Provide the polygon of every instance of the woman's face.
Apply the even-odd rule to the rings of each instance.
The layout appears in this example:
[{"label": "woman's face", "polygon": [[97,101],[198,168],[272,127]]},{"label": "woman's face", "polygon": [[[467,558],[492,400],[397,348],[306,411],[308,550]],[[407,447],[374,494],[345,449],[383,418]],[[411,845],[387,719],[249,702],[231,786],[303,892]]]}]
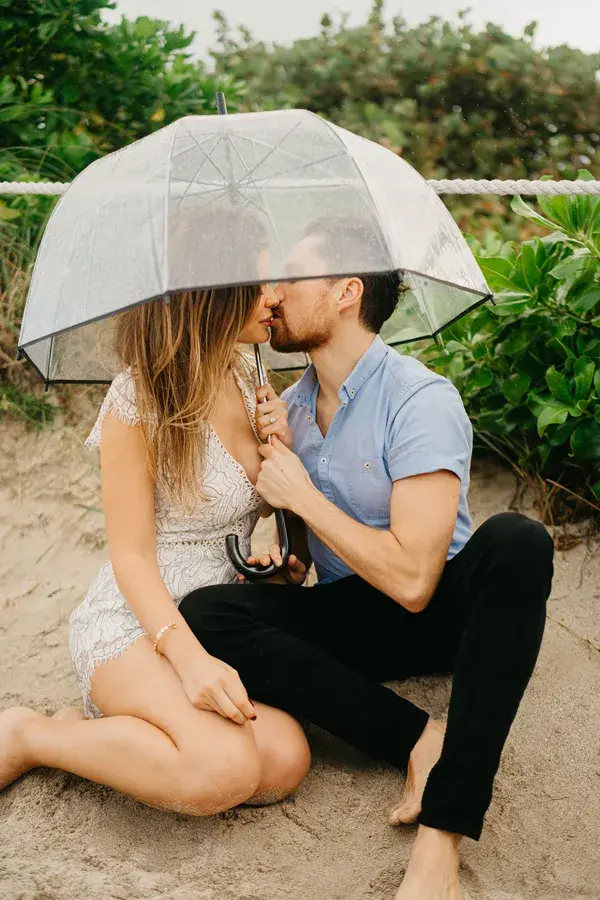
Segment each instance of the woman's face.
[{"label": "woman's face", "polygon": [[[254,309],[242,329],[238,338],[238,342],[247,344],[264,343],[268,341],[270,337],[269,328],[271,324],[273,310],[278,305],[279,301],[272,287],[268,282],[261,286],[261,295]],[[269,274],[269,261],[268,250],[263,250],[258,258],[257,265],[259,277],[267,279]]]}]

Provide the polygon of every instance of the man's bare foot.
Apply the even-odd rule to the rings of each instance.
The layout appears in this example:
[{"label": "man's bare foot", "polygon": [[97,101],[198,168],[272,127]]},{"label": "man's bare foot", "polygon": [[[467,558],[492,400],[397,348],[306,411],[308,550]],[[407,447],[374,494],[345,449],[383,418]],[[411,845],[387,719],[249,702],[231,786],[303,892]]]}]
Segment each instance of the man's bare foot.
[{"label": "man's bare foot", "polygon": [[459,847],[461,836],[420,825],[403,882],[396,895],[396,900],[463,900],[459,877]]},{"label": "man's bare foot", "polygon": [[428,777],[433,767],[439,759],[441,754],[445,731],[445,724],[430,718],[423,732],[410,754],[404,794],[400,804],[393,809],[389,816],[390,825],[410,824],[416,821],[421,811],[422,798]]},{"label": "man's bare foot", "polygon": [[24,738],[27,722],[40,717],[40,714],[26,707],[12,707],[0,714],[0,790],[5,787],[33,766],[33,762],[28,761]]},{"label": "man's bare foot", "polygon": [[72,721],[85,720],[86,717],[82,710],[75,707],[65,707],[58,710],[51,718],[60,721]]}]

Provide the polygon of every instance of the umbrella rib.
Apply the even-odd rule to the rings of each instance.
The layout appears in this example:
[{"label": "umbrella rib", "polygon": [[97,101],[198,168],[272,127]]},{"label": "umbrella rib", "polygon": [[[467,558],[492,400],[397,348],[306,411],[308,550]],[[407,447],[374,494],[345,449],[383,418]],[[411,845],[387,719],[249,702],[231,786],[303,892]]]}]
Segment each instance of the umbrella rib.
[{"label": "umbrella rib", "polygon": [[261,198],[263,205],[262,209],[252,198],[246,195],[246,199],[257,209],[265,213],[269,219],[274,234],[276,239],[282,259],[284,258],[284,251],[280,241],[279,234],[274,222],[273,217],[270,211],[266,206],[259,190],[245,161],[235,145],[230,141],[232,147],[242,165],[247,171],[247,178],[249,178],[249,184],[254,185],[257,189],[257,193]]},{"label": "umbrella rib", "polygon": [[[326,162],[342,157],[346,156],[346,153],[336,153],[334,155],[317,160],[305,163],[304,164],[275,174],[270,176],[266,179],[253,182],[256,187],[264,187],[277,176],[277,178],[314,166],[320,166]],[[343,186],[344,182],[341,176],[333,174],[332,177],[338,180],[338,186]]]},{"label": "umbrella rib", "polygon": [[250,177],[259,166],[261,165],[291,136],[295,130],[299,128],[302,123],[300,119],[290,130],[290,131],[283,136],[281,138],[259,162],[247,173],[246,178]]},{"label": "umbrella rib", "polygon": [[[179,150],[170,157],[172,159],[176,159],[188,152],[192,147],[188,146]],[[208,133],[201,141],[201,143],[207,143],[219,133],[215,132],[217,131]],[[188,129],[188,133],[194,143],[195,142],[197,145],[197,140],[190,134]]]},{"label": "umbrella rib", "polygon": [[[227,178],[216,164],[196,140],[195,136],[191,133],[187,127],[186,128],[187,132],[194,142],[199,150],[203,153],[206,158],[203,162],[201,166],[197,169],[195,177],[198,175],[202,167],[207,160],[212,163],[212,164],[222,177],[226,185],[230,183]],[[222,140],[222,135],[219,135],[215,143],[212,148],[211,152],[214,151],[218,144]],[[186,191],[181,199],[180,204],[184,200],[190,185],[195,182],[189,182]]]}]

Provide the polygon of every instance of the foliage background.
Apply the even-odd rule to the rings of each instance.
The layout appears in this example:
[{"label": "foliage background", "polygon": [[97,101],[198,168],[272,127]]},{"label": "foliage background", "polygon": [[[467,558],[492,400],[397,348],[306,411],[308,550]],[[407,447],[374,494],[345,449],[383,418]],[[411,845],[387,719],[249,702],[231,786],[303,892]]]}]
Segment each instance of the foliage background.
[{"label": "foliage background", "polygon": [[[286,46],[267,46],[244,28],[234,30],[218,12],[218,41],[208,62],[190,58],[192,33],[148,17],[106,25],[100,14],[113,6],[105,0],[0,0],[0,180],[44,179],[69,181],[91,161],[184,115],[211,112],[216,89],[225,89],[230,110],[306,107],[401,154],[427,178],[574,178],[583,167],[590,177],[600,178],[600,56],[564,46],[541,50],[534,48],[535,22],[516,38],[492,24],[477,32],[464,12],[456,25],[435,18],[410,29],[400,16],[385,25],[381,0],[376,1],[365,24],[350,28],[343,16],[323,18],[318,35]],[[593,203],[584,208],[567,203],[546,211],[545,222],[503,197],[443,198],[479,256],[491,287],[502,295],[497,310],[486,309],[453,328],[443,353],[434,345],[417,351],[460,386],[481,445],[500,454],[524,476],[543,486],[543,501],[550,511],[556,488],[546,489],[549,477],[593,502],[599,497],[598,339],[598,256]],[[14,353],[32,259],[54,201],[53,197],[0,197],[0,409],[43,424],[55,410],[38,391]],[[535,367],[530,350],[515,348],[526,332],[539,352]],[[588,257],[582,270],[581,226],[586,228]]]}]

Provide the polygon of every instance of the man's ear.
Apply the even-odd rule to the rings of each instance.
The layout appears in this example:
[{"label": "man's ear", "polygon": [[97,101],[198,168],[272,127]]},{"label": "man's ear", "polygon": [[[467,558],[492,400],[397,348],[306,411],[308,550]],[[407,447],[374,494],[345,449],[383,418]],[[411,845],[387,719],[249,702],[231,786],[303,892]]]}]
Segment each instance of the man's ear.
[{"label": "man's ear", "polygon": [[352,278],[341,281],[340,286],[341,292],[338,298],[338,310],[341,312],[354,307],[358,313],[364,290],[364,286],[362,281],[359,277],[353,276]]}]

